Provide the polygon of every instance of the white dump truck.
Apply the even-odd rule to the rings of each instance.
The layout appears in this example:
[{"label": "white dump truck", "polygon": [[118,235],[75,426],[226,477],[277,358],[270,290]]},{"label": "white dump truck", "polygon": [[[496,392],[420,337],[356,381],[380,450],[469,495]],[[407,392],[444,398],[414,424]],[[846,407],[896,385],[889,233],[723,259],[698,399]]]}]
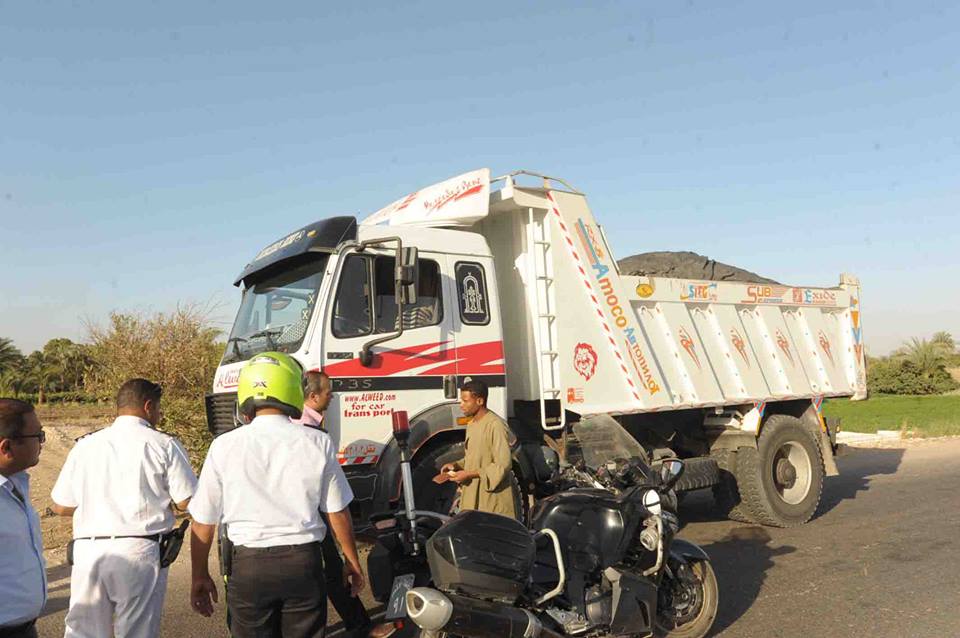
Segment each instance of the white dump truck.
[{"label": "white dump truck", "polygon": [[444,460],[462,454],[465,424],[458,408],[458,389],[467,377],[484,381],[490,388],[489,408],[506,417],[517,437],[515,474],[524,491],[534,496],[546,473],[540,446],[568,436],[570,424],[588,414],[612,414],[643,446],[653,460],[674,455],[687,460],[679,490],[712,488],[719,506],[733,517],[774,526],[802,525],[814,515],[826,475],[835,474],[835,433],[820,413],[824,397],[866,398],[859,282],[844,274],[835,288],[623,276],[584,195],[560,180],[522,171],[491,180],[488,169],[480,169],[414,192],[362,220],[346,215],[318,221],[266,246],[242,271],[234,283],[243,288],[242,301],[207,403],[208,425],[215,435],[234,427],[236,381],[244,362],[261,351],[276,350],[292,353],[307,369],[323,369],[333,378],[335,394],[326,422],[355,495],[354,513],[361,528],[371,513],[395,507],[400,496],[399,455],[390,427],[394,409],[409,413],[419,508],[441,510],[451,505],[451,488],[429,481]]}]

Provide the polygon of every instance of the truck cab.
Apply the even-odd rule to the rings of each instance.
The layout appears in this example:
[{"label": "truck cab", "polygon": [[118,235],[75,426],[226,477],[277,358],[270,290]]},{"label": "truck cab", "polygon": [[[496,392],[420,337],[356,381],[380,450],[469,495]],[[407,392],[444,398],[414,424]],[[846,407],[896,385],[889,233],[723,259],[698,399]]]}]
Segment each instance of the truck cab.
[{"label": "truck cab", "polygon": [[[459,407],[459,388],[467,377],[484,381],[490,388],[489,407],[506,416],[505,374],[500,307],[489,247],[481,234],[442,229],[360,226],[354,217],[332,217],[307,226],[265,247],[241,273],[234,283],[243,288],[242,300],[207,404],[208,426],[216,436],[235,427],[235,397],[239,371],[252,356],[270,349],[291,354],[308,370],[323,369],[331,378],[334,393],[324,423],[336,446],[339,461],[355,493],[354,513],[361,525],[372,512],[384,509],[399,497],[399,452],[392,440],[391,415],[394,409],[407,411],[411,418],[411,448],[417,458],[438,457],[437,451],[457,455],[464,428]],[[406,269],[406,280],[398,279],[398,264]],[[417,478],[426,490],[427,471]],[[416,246],[415,258],[405,246]]]}]

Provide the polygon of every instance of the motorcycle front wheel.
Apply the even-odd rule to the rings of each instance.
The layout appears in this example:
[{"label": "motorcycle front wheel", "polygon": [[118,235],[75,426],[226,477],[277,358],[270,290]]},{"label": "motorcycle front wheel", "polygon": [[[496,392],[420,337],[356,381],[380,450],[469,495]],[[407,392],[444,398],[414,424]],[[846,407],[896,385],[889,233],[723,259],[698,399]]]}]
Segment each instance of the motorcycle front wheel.
[{"label": "motorcycle front wheel", "polygon": [[662,581],[661,588],[669,588],[662,592],[661,599],[665,603],[658,608],[655,635],[659,638],[702,638],[707,635],[713,624],[717,613],[719,600],[719,589],[714,571],[709,561],[699,561],[689,564],[685,578],[666,578]]}]

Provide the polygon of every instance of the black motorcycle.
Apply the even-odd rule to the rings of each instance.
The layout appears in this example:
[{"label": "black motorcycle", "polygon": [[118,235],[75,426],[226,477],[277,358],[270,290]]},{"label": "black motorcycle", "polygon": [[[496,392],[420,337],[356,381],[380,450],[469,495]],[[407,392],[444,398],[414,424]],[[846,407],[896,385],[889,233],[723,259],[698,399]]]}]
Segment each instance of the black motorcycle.
[{"label": "black motorcycle", "polygon": [[511,518],[475,511],[462,512],[452,518],[415,510],[407,469],[404,474],[406,510],[374,522],[382,534],[368,561],[371,585],[378,599],[388,600],[387,618],[401,623],[410,621],[428,637],[442,633],[465,637],[532,638],[564,638],[576,636],[664,636],[694,638],[705,636],[713,624],[718,604],[718,584],[706,553],[694,544],[675,537],[679,527],[672,487],[683,472],[682,460],[664,458],[651,467],[640,445],[611,417],[597,415],[572,426],[581,459],[558,470],[553,481],[557,492],[537,503],[531,514],[529,529]]}]

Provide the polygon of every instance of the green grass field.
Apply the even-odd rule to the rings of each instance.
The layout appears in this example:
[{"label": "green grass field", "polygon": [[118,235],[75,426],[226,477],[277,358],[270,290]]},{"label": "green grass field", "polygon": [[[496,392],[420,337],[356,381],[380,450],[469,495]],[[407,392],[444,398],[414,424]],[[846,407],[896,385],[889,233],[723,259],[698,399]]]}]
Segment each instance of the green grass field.
[{"label": "green grass field", "polygon": [[841,417],[841,430],[855,432],[875,432],[879,430],[901,430],[912,436],[923,437],[931,437],[951,435],[960,435],[960,395],[909,396],[877,395],[865,401],[852,402],[846,399],[836,399],[825,402],[823,414],[827,417]]}]

